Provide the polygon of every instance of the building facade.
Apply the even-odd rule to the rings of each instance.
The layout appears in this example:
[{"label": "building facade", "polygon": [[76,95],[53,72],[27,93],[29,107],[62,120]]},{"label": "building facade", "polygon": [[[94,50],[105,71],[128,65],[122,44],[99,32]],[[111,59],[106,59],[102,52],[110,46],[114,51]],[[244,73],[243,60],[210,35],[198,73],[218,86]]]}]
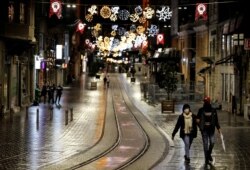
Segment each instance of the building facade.
[{"label": "building facade", "polygon": [[35,14],[34,7],[34,0],[16,1],[6,1],[1,1],[0,12],[0,55],[0,102],[4,112],[11,110],[9,109],[18,110],[24,106],[29,105],[31,100],[33,97],[33,65],[34,61],[33,56],[34,44],[36,43],[35,32],[35,27],[34,18]]},{"label": "building facade", "polygon": [[[244,48],[249,37],[249,32],[247,24],[246,25],[248,15],[246,3],[240,0],[231,2],[218,2],[213,0],[203,1],[184,0],[178,2],[172,1],[173,14],[172,29],[172,45],[183,51],[182,52],[182,72],[184,75],[186,83],[191,82],[195,82],[195,88],[199,84],[203,84],[204,86],[203,92],[204,96],[210,96],[213,100],[223,104],[225,110],[231,110],[233,105],[236,107],[237,113],[242,114],[244,104],[246,104],[249,97],[249,56],[247,47]],[[232,97],[236,98],[236,104],[232,103]]]}]

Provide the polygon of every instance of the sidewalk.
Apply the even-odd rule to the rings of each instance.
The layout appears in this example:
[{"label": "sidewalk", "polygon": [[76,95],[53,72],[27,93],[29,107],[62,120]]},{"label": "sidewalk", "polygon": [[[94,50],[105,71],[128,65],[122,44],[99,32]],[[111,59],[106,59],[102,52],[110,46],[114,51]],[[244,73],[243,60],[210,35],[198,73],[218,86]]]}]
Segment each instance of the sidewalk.
[{"label": "sidewalk", "polygon": [[[150,119],[154,122],[156,126],[160,127],[165,134],[169,141],[171,147],[170,148],[169,153],[165,160],[154,169],[157,170],[171,170],[194,169],[204,169],[204,158],[202,141],[200,133],[198,133],[198,137],[195,139],[191,148],[191,162],[189,166],[185,165],[184,160],[184,145],[182,140],[177,135],[174,141],[171,140],[171,135],[178,116],[181,112],[182,104],[177,104],[175,108],[176,112],[172,114],[161,114],[161,104],[157,104],[153,106],[150,105],[141,99],[140,90],[140,77],[136,77],[136,83],[131,83],[129,78],[126,77],[126,75],[121,75],[121,80],[125,82],[126,90],[130,93],[131,99],[140,110]],[[228,112],[223,110],[219,110],[218,114],[222,132],[223,133],[226,147],[226,152],[223,151],[218,134],[216,132],[216,142],[215,147],[213,151],[214,163],[214,167],[209,168],[223,169],[234,170],[250,169],[250,154],[248,151],[250,148],[250,137],[249,133],[250,127],[250,122],[245,120],[242,116],[237,116],[235,117]],[[202,106],[202,102],[198,103],[190,103],[193,113],[197,113],[198,109]]]},{"label": "sidewalk", "polygon": [[[97,90],[89,90],[89,81],[87,76],[83,76],[82,81],[76,83],[71,86],[64,87],[63,94],[61,100],[60,105],[52,105],[45,103],[40,103],[39,106],[30,106],[27,114],[25,109],[20,110],[22,112],[14,113],[12,118],[8,115],[4,118],[0,120],[0,146],[0,169],[38,169],[62,160],[66,160],[70,157],[79,153],[87,149],[96,143],[100,139],[103,122],[103,114],[98,114],[105,111],[104,94]],[[53,106],[53,115],[51,118],[51,106]],[[73,116],[71,116],[71,107],[73,110]],[[100,88],[101,89],[102,82],[100,82]]]}]

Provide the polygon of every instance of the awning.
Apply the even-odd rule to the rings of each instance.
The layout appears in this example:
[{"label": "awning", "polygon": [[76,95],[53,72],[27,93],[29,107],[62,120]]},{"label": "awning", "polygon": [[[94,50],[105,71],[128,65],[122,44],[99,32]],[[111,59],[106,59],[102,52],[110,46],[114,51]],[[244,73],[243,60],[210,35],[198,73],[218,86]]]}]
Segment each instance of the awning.
[{"label": "awning", "polygon": [[212,57],[208,56],[203,56],[205,57],[201,57],[202,60],[208,64],[213,64],[214,63],[214,59],[213,61]]},{"label": "awning", "polygon": [[208,66],[203,68],[197,73],[200,74],[204,74],[210,71],[211,71],[211,66]]},{"label": "awning", "polygon": [[244,16],[243,18],[243,16],[240,16],[232,18],[227,21],[226,22],[223,27],[223,34],[232,34],[240,31],[244,31],[242,29],[246,26],[242,25],[244,24],[243,21]]}]

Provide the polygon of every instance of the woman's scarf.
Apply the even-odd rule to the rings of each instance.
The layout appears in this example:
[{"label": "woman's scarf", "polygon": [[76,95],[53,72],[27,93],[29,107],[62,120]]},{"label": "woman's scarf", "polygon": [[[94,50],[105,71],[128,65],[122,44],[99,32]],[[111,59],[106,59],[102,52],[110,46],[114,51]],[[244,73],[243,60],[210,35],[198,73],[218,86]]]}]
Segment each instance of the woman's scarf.
[{"label": "woman's scarf", "polygon": [[190,111],[189,114],[183,113],[184,119],[184,126],[185,124],[184,130],[185,134],[190,134],[190,133],[192,129],[192,114]]}]

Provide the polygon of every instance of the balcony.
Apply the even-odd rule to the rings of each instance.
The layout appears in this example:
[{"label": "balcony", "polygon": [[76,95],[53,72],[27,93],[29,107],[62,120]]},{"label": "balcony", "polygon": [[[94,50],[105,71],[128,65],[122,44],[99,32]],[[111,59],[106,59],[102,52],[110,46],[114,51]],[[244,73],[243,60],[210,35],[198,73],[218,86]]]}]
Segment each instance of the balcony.
[{"label": "balcony", "polygon": [[36,27],[25,24],[9,23],[2,23],[0,22],[1,27],[0,28],[0,36],[7,38],[16,39],[31,41],[35,40],[34,39],[34,36],[35,28]]}]

